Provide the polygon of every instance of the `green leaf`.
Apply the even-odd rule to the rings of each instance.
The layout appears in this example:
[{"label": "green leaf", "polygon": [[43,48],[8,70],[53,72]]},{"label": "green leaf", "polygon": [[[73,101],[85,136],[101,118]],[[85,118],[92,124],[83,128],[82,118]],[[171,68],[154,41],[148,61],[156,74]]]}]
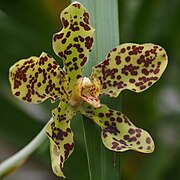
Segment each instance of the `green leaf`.
[{"label": "green leaf", "polygon": [[[103,60],[109,50],[118,45],[119,45],[119,40],[118,17],[118,5],[117,0],[111,0],[113,1],[105,0],[92,1],[84,0],[79,1],[87,8],[90,13],[90,21],[92,25],[95,29],[95,44],[90,55],[90,59],[88,63],[84,69],[84,75],[89,76],[92,70],[92,67]],[[93,122],[88,119],[89,118],[83,117],[84,129],[84,133],[86,142],[86,146],[88,162],[89,170],[90,180],[120,180],[120,155],[107,149],[102,143],[100,133],[100,128]],[[115,107],[119,109],[120,105],[119,99],[108,102],[106,98],[106,104],[113,108]]]}]

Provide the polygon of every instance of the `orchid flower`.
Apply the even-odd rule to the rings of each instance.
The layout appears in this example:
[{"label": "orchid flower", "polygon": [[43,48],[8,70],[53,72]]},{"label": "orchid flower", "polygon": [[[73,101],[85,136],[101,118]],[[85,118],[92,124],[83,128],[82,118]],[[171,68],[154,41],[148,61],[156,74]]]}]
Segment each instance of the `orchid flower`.
[{"label": "orchid flower", "polygon": [[82,73],[82,69],[88,61],[88,56],[92,49],[94,40],[93,35],[95,29],[90,24],[89,19],[90,17],[88,12],[82,4],[74,2],[61,12],[61,20],[64,28],[53,36],[53,48],[56,54],[63,60],[64,66],[62,70],[57,62],[49,55],[43,52],[39,57],[33,56],[27,59],[20,60],[11,67],[9,76],[12,92],[17,98],[26,102],[37,104],[49,99],[53,102],[60,100],[59,106],[52,111],[53,121],[49,123],[46,132],[50,140],[50,151],[53,171],[58,176],[65,177],[63,171],[64,163],[72,153],[74,148],[73,132],[70,126],[70,121],[77,112],[79,112],[95,122],[102,130],[102,142],[107,148],[113,151],[122,152],[128,150],[133,150],[145,153],[151,153],[154,149],[154,143],[150,135],[145,131],[136,127],[123,113],[111,109],[105,105],[100,103],[99,96],[104,95],[116,98],[123,90],[127,89],[138,93],[144,91],[158,81],[167,66],[167,55],[164,49],[158,45],[149,43],[143,44],[128,43],[122,44],[114,48],[110,51],[102,62],[93,67],[91,77],[83,77]]}]

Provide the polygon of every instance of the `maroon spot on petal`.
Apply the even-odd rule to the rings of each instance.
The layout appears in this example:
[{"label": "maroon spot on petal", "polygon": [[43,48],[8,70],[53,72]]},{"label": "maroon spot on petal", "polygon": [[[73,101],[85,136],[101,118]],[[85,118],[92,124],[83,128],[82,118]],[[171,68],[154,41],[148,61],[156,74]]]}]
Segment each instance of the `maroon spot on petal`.
[{"label": "maroon spot on petal", "polygon": [[71,31],[68,31],[66,35],[66,38],[70,37]]},{"label": "maroon spot on petal", "polygon": [[68,69],[70,70],[68,71],[71,71],[75,68],[72,67]]},{"label": "maroon spot on petal", "polygon": [[148,75],[149,75],[149,71],[147,69],[143,68],[142,71],[143,74]]},{"label": "maroon spot on petal", "polygon": [[132,142],[133,140],[134,139],[130,138],[129,137],[128,142]]},{"label": "maroon spot on petal", "polygon": [[117,79],[120,80],[121,78],[120,74],[119,76],[118,74]]},{"label": "maroon spot on petal", "polygon": [[131,60],[130,56],[127,56],[125,59],[126,62],[129,62]]},{"label": "maroon spot on petal", "polygon": [[84,54],[79,54],[79,58],[83,58],[84,56]]},{"label": "maroon spot on petal", "polygon": [[64,53],[64,54],[68,55],[72,54],[72,51],[70,49],[69,51],[65,50]]},{"label": "maroon spot on petal", "polygon": [[117,122],[121,123],[123,121],[121,117],[117,117]]},{"label": "maroon spot on petal", "polygon": [[85,23],[89,24],[89,14],[86,12],[83,13],[84,18],[83,19]]},{"label": "maroon spot on petal", "polygon": [[[114,117],[110,117],[110,121],[115,121],[115,118]],[[117,124],[112,123],[112,125],[116,126],[115,125]]]},{"label": "maroon spot on petal", "polygon": [[65,44],[67,39],[65,38],[61,41],[63,45],[64,44]]},{"label": "maroon spot on petal", "polygon": [[124,145],[127,146],[127,145],[125,141],[121,139],[119,142]]},{"label": "maroon spot on petal", "polygon": [[137,141],[137,139],[134,135],[134,137],[132,137],[132,141]]},{"label": "maroon spot on petal", "polygon": [[124,146],[120,147],[117,147],[116,150],[120,151],[123,147],[124,149]]},{"label": "maroon spot on petal", "polygon": [[140,141],[137,141],[136,144],[139,145],[140,143]]},{"label": "maroon spot on petal", "polygon": [[113,48],[112,51],[115,51],[113,52],[117,51],[117,48]]},{"label": "maroon spot on petal", "polygon": [[77,26],[78,24],[76,21],[75,22],[70,24],[70,28],[73,32],[78,31],[79,31],[79,27]]},{"label": "maroon spot on petal", "polygon": [[65,145],[64,143],[65,153],[65,159],[67,159],[69,155],[70,151],[72,151],[74,146],[73,142],[72,145],[68,143],[66,143]]},{"label": "maroon spot on petal", "polygon": [[82,77],[81,75],[77,75],[76,78],[78,79]]},{"label": "maroon spot on petal", "polygon": [[111,54],[112,53],[108,53],[107,58],[110,58]]},{"label": "maroon spot on petal", "polygon": [[132,48],[129,46],[128,45],[127,50],[130,50]]},{"label": "maroon spot on petal", "polygon": [[80,26],[84,27],[84,24],[81,20],[80,25]]},{"label": "maroon spot on petal", "polygon": [[103,113],[99,113],[99,117],[104,117],[104,114]]},{"label": "maroon spot on petal", "polygon": [[139,73],[136,71],[131,71],[131,75],[137,76],[136,75]]},{"label": "maroon spot on petal", "polygon": [[[63,158],[64,157],[60,156],[60,161],[63,162]],[[58,153],[58,155],[59,155],[59,154]]]},{"label": "maroon spot on petal", "polygon": [[139,133],[141,133],[143,131],[139,128],[138,127],[135,131]]},{"label": "maroon spot on petal", "polygon": [[134,83],[135,81],[135,79],[130,79],[129,81],[130,83]]},{"label": "maroon spot on petal", "polygon": [[116,149],[118,145],[118,143],[116,142],[112,142],[112,146],[113,144],[112,149]]},{"label": "maroon spot on petal", "polygon": [[158,74],[160,70],[161,69],[155,69],[154,74]]},{"label": "maroon spot on petal", "polygon": [[70,44],[67,46],[67,50],[69,50],[72,46],[72,44]]},{"label": "maroon spot on petal", "polygon": [[70,130],[72,129],[68,128],[65,130],[70,133],[72,131]]},{"label": "maroon spot on petal", "polygon": [[139,46],[139,49],[142,50],[144,49],[144,46]]},{"label": "maroon spot on petal", "polygon": [[150,51],[146,50],[148,51],[145,51],[145,56],[149,56],[150,55]]},{"label": "maroon spot on petal", "polygon": [[19,90],[18,92],[15,93],[16,96],[19,96],[20,94]]},{"label": "maroon spot on petal", "polygon": [[80,9],[81,5],[82,4],[76,3],[72,4],[72,6],[74,6],[76,8]]},{"label": "maroon spot on petal", "polygon": [[87,56],[86,58],[85,56],[80,64],[82,66],[84,66],[87,60]]},{"label": "maroon spot on petal", "polygon": [[72,61],[74,62],[77,61],[77,57],[73,57]]},{"label": "maroon spot on petal", "polygon": [[85,23],[84,28],[87,32],[88,31],[92,29],[86,24]]},{"label": "maroon spot on petal", "polygon": [[38,82],[37,86],[40,87],[41,86],[41,82]]},{"label": "maroon spot on petal", "polygon": [[144,85],[139,87],[141,88],[139,89],[143,90],[147,87]]},{"label": "maroon spot on petal", "polygon": [[137,138],[141,137],[141,135],[142,134],[138,133],[136,135]]},{"label": "maroon spot on petal", "polygon": [[131,134],[134,134],[135,132],[135,130],[131,128],[127,131]]},{"label": "maroon spot on petal", "polygon": [[78,37],[82,43],[83,41],[84,43],[84,38],[83,37],[79,35]]},{"label": "maroon spot on petal", "polygon": [[26,100],[26,97],[21,98],[24,100]]},{"label": "maroon spot on petal", "polygon": [[120,52],[123,53],[125,53],[126,49],[124,48],[122,48]]},{"label": "maroon spot on petal", "polygon": [[118,65],[121,63],[120,56],[116,56],[115,58],[117,66]]},{"label": "maroon spot on petal", "polygon": [[63,58],[64,58],[64,55],[62,51],[57,53],[59,54],[58,55]]},{"label": "maroon spot on petal", "polygon": [[107,131],[103,131],[103,137],[106,138],[108,137],[107,133],[105,132]]},{"label": "maroon spot on petal", "polygon": [[143,82],[137,82],[136,81],[135,86],[139,87],[139,86],[143,85]]},{"label": "maroon spot on petal", "polygon": [[89,49],[92,47],[93,41],[94,41],[92,37],[89,36],[85,38],[85,46],[88,50]]},{"label": "maroon spot on petal", "polygon": [[147,137],[146,139],[146,143],[149,144],[151,143],[151,141],[150,137]]},{"label": "maroon spot on petal", "polygon": [[75,37],[73,40],[76,42],[78,42],[78,37]]},{"label": "maroon spot on petal", "polygon": [[64,26],[64,28],[68,28],[67,27],[69,24],[69,22],[63,18],[62,17],[62,22]]},{"label": "maroon spot on petal", "polygon": [[124,137],[124,140],[128,140],[129,139],[129,135],[124,135],[123,139]]},{"label": "maroon spot on petal", "polygon": [[141,64],[142,62],[141,58],[140,60],[139,58],[137,61],[137,64]]},{"label": "maroon spot on petal", "polygon": [[164,59],[166,56],[166,54],[163,54]]},{"label": "maroon spot on petal", "polygon": [[25,86],[29,89],[30,87],[29,83],[28,85]]},{"label": "maroon spot on petal", "polygon": [[55,43],[57,39],[61,39],[63,37],[64,33],[59,33],[61,34],[55,34],[53,38],[53,39]]}]

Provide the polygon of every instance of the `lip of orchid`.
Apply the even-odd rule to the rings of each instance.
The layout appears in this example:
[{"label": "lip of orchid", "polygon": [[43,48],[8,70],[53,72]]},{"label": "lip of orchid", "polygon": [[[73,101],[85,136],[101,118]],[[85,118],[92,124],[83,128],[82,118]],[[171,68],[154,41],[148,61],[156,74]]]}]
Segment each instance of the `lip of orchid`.
[{"label": "lip of orchid", "polygon": [[100,101],[98,97],[100,93],[100,87],[99,83],[97,83],[98,81],[99,80],[94,77],[92,80],[92,82],[89,78],[85,77],[82,77],[78,79],[76,84],[75,85],[71,93],[71,98],[70,96],[69,104],[72,106],[78,106],[84,101],[96,108],[100,108],[101,106]]}]

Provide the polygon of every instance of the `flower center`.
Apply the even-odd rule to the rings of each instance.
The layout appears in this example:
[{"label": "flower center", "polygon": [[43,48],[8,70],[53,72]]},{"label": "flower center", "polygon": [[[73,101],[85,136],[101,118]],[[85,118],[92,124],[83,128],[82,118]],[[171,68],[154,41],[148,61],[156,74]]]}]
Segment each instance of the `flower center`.
[{"label": "flower center", "polygon": [[72,106],[78,106],[84,101],[93,106],[96,108],[99,108],[101,105],[98,97],[100,93],[100,83],[98,79],[94,77],[92,77],[91,81],[90,79],[86,77],[82,77],[78,79],[71,93],[71,98],[70,96],[69,104]]}]

